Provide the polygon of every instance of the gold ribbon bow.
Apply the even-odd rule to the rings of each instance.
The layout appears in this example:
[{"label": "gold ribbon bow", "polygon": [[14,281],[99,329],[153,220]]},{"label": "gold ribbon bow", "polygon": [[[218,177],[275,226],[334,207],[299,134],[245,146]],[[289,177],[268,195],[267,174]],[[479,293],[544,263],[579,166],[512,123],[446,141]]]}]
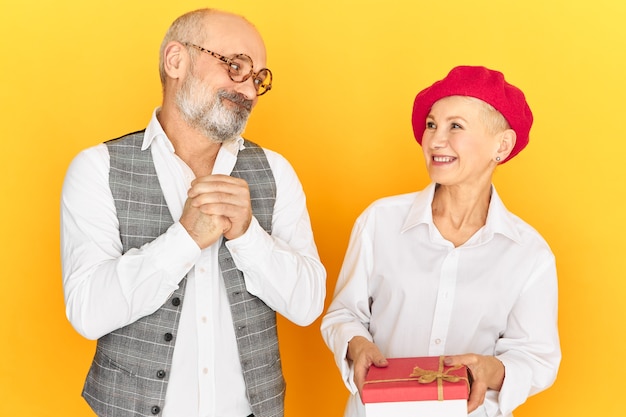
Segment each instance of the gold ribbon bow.
[{"label": "gold ribbon bow", "polygon": [[444,399],[443,394],[443,381],[450,382],[457,382],[461,380],[467,380],[467,378],[449,374],[449,372],[460,369],[463,366],[459,365],[451,367],[444,371],[444,356],[439,356],[439,367],[437,371],[423,369],[417,366],[413,370],[410,377],[417,378],[417,381],[425,384],[430,383],[437,380],[438,400],[441,401]]}]

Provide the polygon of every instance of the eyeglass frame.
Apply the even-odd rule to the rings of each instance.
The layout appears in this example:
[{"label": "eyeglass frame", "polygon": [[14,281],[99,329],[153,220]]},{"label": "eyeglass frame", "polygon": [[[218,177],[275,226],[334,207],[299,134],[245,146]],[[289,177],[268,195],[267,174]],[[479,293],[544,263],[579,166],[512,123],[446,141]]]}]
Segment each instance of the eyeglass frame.
[{"label": "eyeglass frame", "polygon": [[[265,83],[261,84],[256,88],[257,96],[261,96],[271,90],[272,87],[273,75],[269,68],[262,68],[256,72],[254,70],[253,61],[251,57],[245,54],[237,54],[232,58],[229,58],[220,54],[209,50],[201,46],[188,42],[180,42],[187,47],[192,47],[206,53],[228,65],[228,69],[227,71],[230,78],[233,82],[239,83],[243,83],[253,76],[253,83],[260,72],[266,71],[269,76],[269,83],[263,92],[259,94],[259,90]],[[242,57],[250,62],[250,71],[248,74],[244,74],[241,80],[234,79],[231,70],[235,64],[232,59]],[[237,73],[235,76],[239,76]]]}]

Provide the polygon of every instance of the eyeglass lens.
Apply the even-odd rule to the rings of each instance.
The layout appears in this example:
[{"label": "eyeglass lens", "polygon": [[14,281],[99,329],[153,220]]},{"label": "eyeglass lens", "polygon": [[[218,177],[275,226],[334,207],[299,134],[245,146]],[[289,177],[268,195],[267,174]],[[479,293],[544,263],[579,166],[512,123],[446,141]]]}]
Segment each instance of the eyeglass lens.
[{"label": "eyeglass lens", "polygon": [[257,89],[257,94],[261,95],[268,91],[271,87],[272,76],[270,71],[266,68],[262,69],[257,73],[253,73],[253,64],[251,58],[244,54],[240,54],[230,59],[231,62],[229,66],[229,74],[232,80],[236,82],[245,82],[250,76],[254,75],[254,84]]}]

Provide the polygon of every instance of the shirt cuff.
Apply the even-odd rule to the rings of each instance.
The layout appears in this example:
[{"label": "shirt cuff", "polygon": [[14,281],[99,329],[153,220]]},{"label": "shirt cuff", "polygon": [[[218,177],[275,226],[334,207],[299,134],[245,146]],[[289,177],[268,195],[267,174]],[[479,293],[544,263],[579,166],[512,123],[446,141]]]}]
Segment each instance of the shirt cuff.
[{"label": "shirt cuff", "polygon": [[179,222],[175,222],[162,236],[159,243],[161,248],[167,247],[167,250],[162,250],[158,251],[158,256],[154,256],[154,263],[155,269],[163,271],[176,282],[176,286],[180,281],[180,279],[192,269],[201,254],[201,250],[185,228]]},{"label": "shirt cuff", "polygon": [[[255,217],[252,217],[251,223],[245,233],[235,239],[226,241],[226,246],[233,257],[237,268],[244,272],[248,270],[266,271],[271,263],[272,251],[275,244],[273,240],[260,225]],[[249,284],[247,278],[245,284]],[[250,287],[248,291],[252,292]]]},{"label": "shirt cuff", "polygon": [[509,415],[520,405],[525,402],[530,393],[530,382],[532,378],[530,370],[522,364],[517,363],[515,359],[506,355],[502,355],[497,357],[502,362],[505,367],[505,376],[503,384],[499,392],[498,399],[499,408],[503,415]]}]

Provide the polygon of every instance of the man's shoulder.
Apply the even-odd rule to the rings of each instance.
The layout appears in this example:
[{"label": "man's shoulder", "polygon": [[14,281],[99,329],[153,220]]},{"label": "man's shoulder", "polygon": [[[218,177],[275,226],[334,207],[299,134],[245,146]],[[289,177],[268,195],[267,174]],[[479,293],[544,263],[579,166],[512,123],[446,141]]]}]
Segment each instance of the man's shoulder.
[{"label": "man's shoulder", "polygon": [[293,170],[292,166],[284,156],[278,152],[262,146],[257,143],[244,138],[243,141],[244,149],[239,151],[240,155],[256,156],[254,157],[264,156],[272,170],[275,171],[281,172],[285,170]]},{"label": "man's shoulder", "polygon": [[145,133],[145,129],[144,129],[130,133],[128,133],[122,136],[105,141],[104,143],[108,145],[119,144],[117,143],[124,142],[143,141],[144,133]]},{"label": "man's shoulder", "polygon": [[243,139],[243,143],[245,148],[251,147],[252,148],[261,148],[261,146],[255,142],[245,138],[241,138]]}]

